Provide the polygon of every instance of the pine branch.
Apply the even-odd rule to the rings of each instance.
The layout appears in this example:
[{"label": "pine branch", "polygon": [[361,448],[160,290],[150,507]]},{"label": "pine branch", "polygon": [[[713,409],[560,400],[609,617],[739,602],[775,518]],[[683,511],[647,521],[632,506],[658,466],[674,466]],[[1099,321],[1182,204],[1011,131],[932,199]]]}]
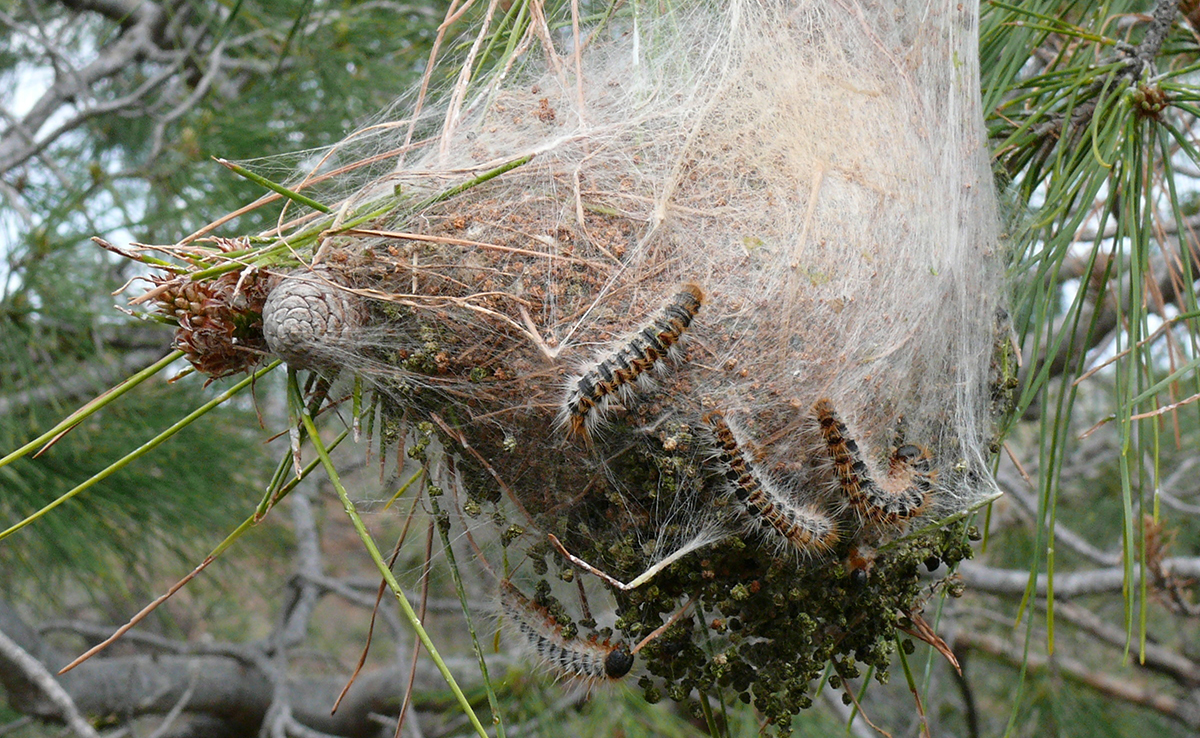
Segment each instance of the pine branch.
[{"label": "pine branch", "polygon": [[[1068,572],[1055,571],[1053,579],[1054,598],[1068,599],[1086,595],[1122,592],[1125,586],[1125,569],[1120,566]],[[1025,592],[1031,578],[1028,570],[994,568],[971,561],[961,563],[958,570],[968,587],[988,593],[1021,597]],[[1162,571],[1165,576],[1193,579],[1200,578],[1200,557],[1174,557],[1161,560]],[[1048,576],[1041,572],[1037,578],[1035,590],[1038,596],[1045,596],[1048,590]],[[1140,580],[1139,569],[1135,568],[1131,588]]]},{"label": "pine branch", "polygon": [[71,696],[60,684],[41,661],[33,656],[0,628],[0,666],[0,670],[9,674],[8,678],[2,680],[5,688],[12,698],[28,705],[44,704],[42,715],[61,718],[79,738],[99,738],[99,734],[83,717]]},{"label": "pine branch", "polygon": [[39,135],[44,125],[70,102],[91,99],[93,90],[98,83],[126,70],[132,64],[159,49],[168,17],[159,3],[148,0],[79,0],[75,3],[64,0],[64,5],[120,14],[125,28],[117,41],[103,48],[92,62],[80,69],[61,73],[55,82],[20,120],[12,121],[7,130],[0,132],[0,175],[35,156],[67,132],[75,129],[94,116],[127,106],[131,99],[115,107],[111,105],[87,107],[47,135]]},{"label": "pine branch", "polygon": [[1095,670],[1078,660],[1058,654],[1052,657],[1026,651],[1021,645],[995,636],[974,633],[961,629],[954,636],[954,647],[971,649],[994,657],[1016,668],[1024,666],[1033,671],[1058,674],[1073,682],[1083,685],[1113,699],[1151,709],[1192,729],[1200,729],[1200,710],[1193,701],[1166,694],[1153,685],[1135,683],[1128,679]]}]

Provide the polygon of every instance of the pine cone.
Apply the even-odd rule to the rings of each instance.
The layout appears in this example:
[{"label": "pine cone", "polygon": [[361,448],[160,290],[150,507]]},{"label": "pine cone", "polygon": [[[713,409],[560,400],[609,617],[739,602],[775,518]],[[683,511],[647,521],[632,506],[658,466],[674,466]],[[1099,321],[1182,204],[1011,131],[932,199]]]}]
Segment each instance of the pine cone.
[{"label": "pine cone", "polygon": [[263,331],[270,350],[294,368],[329,370],[337,365],[336,348],[349,346],[352,339],[363,323],[363,315],[358,298],[339,286],[340,281],[332,271],[324,269],[297,271],[283,278],[270,292],[263,309]]},{"label": "pine cone", "polygon": [[157,297],[160,312],[174,318],[178,324],[174,341],[175,348],[185,352],[188,360],[198,371],[214,379],[253,369],[265,355],[267,346],[262,333],[262,312],[268,289],[268,277],[257,272],[251,272],[242,279],[242,272],[229,272],[213,280],[204,281],[155,279],[156,284],[167,284],[167,289]]}]

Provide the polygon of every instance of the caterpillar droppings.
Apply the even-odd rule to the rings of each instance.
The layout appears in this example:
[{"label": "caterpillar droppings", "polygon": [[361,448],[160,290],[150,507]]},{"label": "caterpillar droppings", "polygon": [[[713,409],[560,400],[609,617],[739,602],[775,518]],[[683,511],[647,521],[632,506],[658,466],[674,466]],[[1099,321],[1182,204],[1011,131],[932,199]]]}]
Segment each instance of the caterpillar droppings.
[{"label": "caterpillar droppings", "polygon": [[840,420],[829,399],[823,398],[815,404],[813,410],[833,466],[840,488],[850,504],[865,520],[879,524],[896,525],[920,514],[926,506],[932,487],[928,453],[916,446],[907,444],[897,449],[890,461],[888,475],[879,482],[874,480],[856,442],[849,434],[844,423]]},{"label": "caterpillar droppings", "polygon": [[717,459],[738,500],[749,518],[758,521],[763,528],[775,532],[797,550],[805,553],[827,551],[835,545],[840,535],[835,521],[813,506],[798,504],[776,489],[773,483],[755,471],[753,463],[720,412],[710,412],[703,418],[715,434],[718,446]]},{"label": "caterpillar droppings", "polygon": [[704,293],[696,284],[688,283],[681,288],[649,323],[623,341],[621,345],[578,376],[569,380],[567,397],[560,415],[560,423],[567,428],[568,435],[587,439],[608,409],[615,395],[627,400],[633,396],[634,384],[646,391],[653,385],[653,372],[664,367],[667,361],[678,359],[678,344],[697,314],[704,300]]},{"label": "caterpillar droppings", "polygon": [[627,645],[621,642],[614,644],[606,640],[602,642],[595,639],[567,639],[562,634],[560,625],[548,611],[527,597],[508,581],[502,581],[500,601],[502,611],[537,658],[559,677],[584,681],[591,684],[620,679],[629,673],[634,663],[634,658]]}]

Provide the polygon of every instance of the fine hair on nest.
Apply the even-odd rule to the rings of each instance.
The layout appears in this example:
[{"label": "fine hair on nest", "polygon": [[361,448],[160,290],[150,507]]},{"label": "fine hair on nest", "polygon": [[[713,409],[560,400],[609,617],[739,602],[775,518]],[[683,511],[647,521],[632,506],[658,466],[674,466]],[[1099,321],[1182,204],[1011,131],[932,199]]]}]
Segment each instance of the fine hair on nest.
[{"label": "fine hair on nest", "polygon": [[[321,171],[355,170],[307,191],[339,206],[315,239],[303,224],[282,239],[312,272],[302,277],[353,298],[335,332],[287,332],[308,339],[276,349],[294,366],[367,379],[396,418],[438,421],[447,450],[475,473],[466,493],[527,525],[526,551],[546,567],[572,568],[547,537],[624,583],[665,562],[652,595],[614,587],[619,626],[633,636],[654,628],[687,597],[744,625],[744,639],[729,639],[730,685],[741,693],[790,695],[763,708],[775,720],[803,706],[813,664],[796,665],[785,684],[767,666],[797,653],[778,626],[780,607],[819,624],[854,603],[875,602],[872,619],[835,639],[838,652],[883,665],[895,614],[917,601],[909,560],[963,557],[962,531],[931,534],[909,545],[891,581],[847,584],[838,564],[861,545],[881,548],[922,524],[964,512],[996,492],[985,463],[995,424],[996,348],[1004,278],[994,196],[979,109],[973,4],[900,0],[883,11],[856,0],[681,2],[660,18],[617,12],[579,33],[555,34],[546,18],[534,20],[525,45],[545,52],[515,57],[476,87],[459,84],[440,105],[357,132],[324,156]],[[779,531],[802,519],[813,528],[803,555],[746,530],[746,512],[729,503],[729,476],[743,467],[759,479],[758,513]],[[659,671],[700,679],[702,659],[684,617],[667,636]],[[737,470],[722,464],[713,417],[736,419]],[[878,517],[858,511],[844,490],[855,478],[881,496]],[[821,412],[841,424],[836,445]],[[783,644],[770,654],[754,643]]]},{"label": "fine hair on nest", "polygon": [[822,456],[810,429],[814,402],[827,397],[850,427],[869,465],[885,465],[901,425],[908,440],[926,448],[940,471],[927,513],[943,517],[993,492],[983,462],[991,422],[988,391],[1000,275],[988,171],[966,81],[946,61],[966,39],[914,39],[910,10],[900,3],[893,21],[865,20],[852,4],[736,2],[721,9],[700,2],[662,24],[647,23],[587,49],[578,77],[562,66],[514,70],[502,86],[486,88],[447,119],[436,144],[348,197],[344,211],[397,190],[418,203],[454,181],[528,156],[531,160],[462,194],[413,213],[404,208],[325,241],[322,269],[336,271],[373,313],[357,334],[318,348],[350,370],[404,396],[457,403],[471,432],[517,444],[528,454],[564,455],[583,467],[601,465],[595,456],[546,428],[572,411],[565,404],[570,378],[604,361],[687,284],[700,285],[706,300],[689,331],[688,356],[663,380],[630,384],[579,424],[604,425],[610,401],[625,426],[648,425],[667,411],[694,425],[709,409],[737,415],[779,478],[812,488]]}]

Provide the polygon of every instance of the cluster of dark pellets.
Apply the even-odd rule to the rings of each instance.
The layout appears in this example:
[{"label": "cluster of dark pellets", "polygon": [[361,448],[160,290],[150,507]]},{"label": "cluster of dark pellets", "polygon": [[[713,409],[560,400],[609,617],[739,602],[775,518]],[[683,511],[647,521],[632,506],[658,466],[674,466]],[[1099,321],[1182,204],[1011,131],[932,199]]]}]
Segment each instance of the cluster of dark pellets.
[{"label": "cluster of dark pellets", "polygon": [[[515,433],[518,448],[545,428],[513,426],[472,437],[472,444],[499,476],[511,475],[508,489],[500,490],[489,470],[467,453],[458,457],[468,497],[463,506],[477,518],[490,514],[504,546],[522,549],[539,581],[532,598],[561,626],[563,638],[597,638],[635,644],[660,627],[690,599],[692,609],[638,652],[634,671],[647,702],[668,698],[699,712],[699,694],[751,703],[784,736],[794,715],[812,705],[813,691],[829,664],[830,688],[873,667],[876,680],[886,681],[896,642],[896,629],[931,596],[931,583],[918,575],[921,567],[951,566],[970,556],[969,534],[962,524],[903,540],[880,554],[868,576],[851,576],[844,564],[849,538],[820,560],[804,560],[759,546],[753,539],[731,536],[678,560],[636,590],[611,590],[617,608],[616,633],[588,619],[571,619],[578,604],[551,596],[548,581],[586,576],[547,545],[545,533],[555,533],[574,554],[626,582],[653,564],[644,543],[658,536],[680,541],[689,531],[667,527],[651,512],[676,495],[697,495],[702,506],[723,497],[722,480],[706,461],[709,450],[685,424],[666,424],[656,439],[624,432],[613,433],[593,454],[564,458],[504,451]],[[537,496],[548,484],[585,491],[566,503],[560,495]],[[586,487],[597,471],[587,459],[604,458],[607,483]],[[520,502],[527,518],[511,520],[510,494]],[[426,439],[436,433],[430,423],[418,423]]]},{"label": "cluster of dark pellets", "polygon": [[[895,632],[906,613],[918,612],[930,595],[931,583],[918,577],[921,566],[952,565],[970,555],[967,532],[959,525],[900,541],[879,554],[868,576],[852,576],[844,563],[856,536],[847,535],[826,553],[804,559],[734,534],[678,560],[632,591],[611,590],[617,613],[614,633],[588,620],[571,620],[581,607],[570,598],[552,599],[543,580],[534,599],[564,627],[563,637],[608,639],[634,645],[661,626],[690,599],[692,609],[638,652],[632,672],[649,703],[668,698],[698,712],[700,694],[750,702],[784,736],[794,715],[811,705],[814,691],[828,664],[835,681],[853,678],[872,666],[877,680],[885,680],[896,643]],[[419,426],[453,452],[466,492],[463,508],[482,519],[490,517],[505,547],[522,551],[529,562],[524,572],[549,581],[588,577],[548,546],[546,534],[554,533],[572,553],[618,579],[629,582],[653,564],[648,540],[685,541],[692,535],[684,519],[664,524],[660,512],[681,497],[702,508],[727,502],[726,481],[711,462],[711,440],[688,423],[666,423],[653,435],[634,432],[619,420],[592,449],[549,441],[545,413],[512,414],[505,423],[471,424],[461,408],[420,383],[405,386],[387,406],[381,430],[397,425]],[[471,453],[461,447],[462,438],[442,434],[429,422],[412,422],[431,412],[469,436]],[[424,328],[430,340],[406,357],[424,364],[438,353],[437,337]]]},{"label": "cluster of dark pellets", "polygon": [[999,308],[995,317],[995,340],[990,361],[989,374],[989,386],[990,394],[989,413],[991,426],[991,438],[988,445],[989,453],[996,454],[1000,453],[1000,444],[1005,431],[1004,422],[1011,417],[1016,400],[1016,390],[1019,385],[1020,358],[1012,319],[1007,310]]},{"label": "cluster of dark pellets", "polygon": [[[469,514],[492,519],[503,544],[530,559],[522,575],[553,581],[586,576],[547,545],[547,533],[557,536],[569,551],[619,580],[630,581],[654,564],[649,541],[686,541],[694,534],[684,516],[664,523],[662,512],[683,499],[696,510],[728,503],[728,483],[711,461],[714,450],[699,421],[665,423],[652,434],[631,430],[646,418],[618,416],[591,448],[554,433],[551,409],[562,402],[563,377],[535,373],[545,366],[496,349],[516,341],[496,331],[469,333],[452,312],[434,316],[387,304],[370,319],[402,326],[409,340],[383,346],[371,357],[409,373],[377,381],[386,396],[383,427],[424,425],[452,453],[467,495],[460,503]],[[565,596],[556,602],[540,584],[534,599],[564,627],[563,638],[612,638],[634,645],[664,624],[687,601],[693,608],[639,651],[632,671],[648,702],[669,698],[699,711],[698,695],[718,695],[751,703],[784,735],[794,715],[812,704],[812,693],[829,664],[836,681],[853,678],[872,666],[877,679],[885,679],[895,646],[895,630],[907,613],[918,611],[930,595],[930,584],[917,576],[920,566],[941,562],[952,565],[971,555],[962,525],[900,541],[879,554],[867,576],[851,576],[844,563],[856,538],[852,531],[822,553],[803,558],[734,534],[684,557],[632,591],[611,590],[617,613],[614,633],[596,629],[593,620],[571,620],[581,605]],[[451,434],[420,422],[436,414]],[[653,397],[638,406],[653,413]]]},{"label": "cluster of dark pellets", "polygon": [[[842,679],[860,676],[859,664],[874,668],[877,680],[885,681],[895,645],[895,629],[908,612],[918,611],[930,595],[930,583],[919,576],[919,568],[954,564],[971,555],[968,532],[960,524],[900,542],[877,559],[869,577],[852,577],[841,562],[847,552],[836,550],[824,560],[802,562],[791,556],[780,556],[740,537],[730,537],[683,558],[657,574],[651,581],[632,591],[613,591],[618,613],[617,628],[629,642],[636,642],[660,626],[689,599],[695,600],[691,612],[645,646],[637,656],[646,674],[637,682],[652,703],[665,696],[699,710],[696,694],[723,694],[753,705],[785,735],[793,715],[811,705],[811,693],[828,663]],[[650,566],[640,544],[649,531],[604,529],[609,502],[599,499],[572,509],[570,515],[551,523],[572,552],[626,582]],[[671,453],[651,443],[618,457],[613,473],[625,482],[621,503],[627,508],[650,506],[664,493],[695,487],[698,466],[704,475],[696,450],[676,445]],[[545,555],[563,573],[572,567],[541,546],[530,553],[539,558]],[[719,479],[705,479],[700,494],[718,495]]]}]

